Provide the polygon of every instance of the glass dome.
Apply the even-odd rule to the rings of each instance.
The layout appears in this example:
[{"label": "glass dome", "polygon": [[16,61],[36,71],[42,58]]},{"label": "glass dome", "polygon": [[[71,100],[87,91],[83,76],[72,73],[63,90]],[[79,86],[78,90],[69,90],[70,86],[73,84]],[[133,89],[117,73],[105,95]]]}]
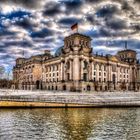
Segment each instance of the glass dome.
[{"label": "glass dome", "polygon": [[63,46],[61,47],[60,47],[56,50],[55,55],[56,56],[60,56],[61,55]]}]

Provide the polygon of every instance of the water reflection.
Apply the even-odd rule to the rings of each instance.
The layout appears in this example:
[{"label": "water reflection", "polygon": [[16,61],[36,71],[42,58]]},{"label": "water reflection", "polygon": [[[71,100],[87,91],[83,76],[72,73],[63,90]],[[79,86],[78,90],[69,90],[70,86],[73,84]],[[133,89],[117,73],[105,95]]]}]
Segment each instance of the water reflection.
[{"label": "water reflection", "polygon": [[0,109],[0,140],[24,140],[53,140],[136,140],[140,139],[140,108],[125,108],[121,109],[113,108],[97,108],[99,109],[90,108],[84,109],[86,108],[76,109],[77,108],[69,109],[55,109]]}]

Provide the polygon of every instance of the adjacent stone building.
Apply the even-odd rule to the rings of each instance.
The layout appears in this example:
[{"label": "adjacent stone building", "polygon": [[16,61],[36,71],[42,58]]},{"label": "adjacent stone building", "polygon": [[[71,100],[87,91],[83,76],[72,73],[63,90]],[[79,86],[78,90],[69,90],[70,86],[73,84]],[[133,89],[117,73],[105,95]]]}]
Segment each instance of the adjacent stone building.
[{"label": "adjacent stone building", "polygon": [[79,91],[103,91],[126,90],[140,90],[140,66],[136,56],[136,51],[128,49],[123,49],[125,50],[120,51],[115,55],[110,55],[102,56],[104,55],[93,54],[94,50],[92,50],[91,43],[91,37],[83,35],[78,33],[74,33],[64,39],[64,46],[59,48],[56,52],[55,55],[51,55],[50,51],[46,50],[44,54],[40,55],[32,56],[29,58],[19,58],[16,60],[16,64],[13,70],[13,78],[15,82],[15,87],[19,89],[29,89],[33,90],[33,89],[56,90]]}]

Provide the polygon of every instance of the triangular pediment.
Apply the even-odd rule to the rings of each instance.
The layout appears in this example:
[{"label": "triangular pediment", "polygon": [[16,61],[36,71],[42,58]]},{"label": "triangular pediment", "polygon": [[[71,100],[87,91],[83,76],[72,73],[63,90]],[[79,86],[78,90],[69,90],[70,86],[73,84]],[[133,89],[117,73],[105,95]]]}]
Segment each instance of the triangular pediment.
[{"label": "triangular pediment", "polygon": [[117,57],[115,56],[111,56],[110,59],[112,61],[118,62],[119,61]]}]

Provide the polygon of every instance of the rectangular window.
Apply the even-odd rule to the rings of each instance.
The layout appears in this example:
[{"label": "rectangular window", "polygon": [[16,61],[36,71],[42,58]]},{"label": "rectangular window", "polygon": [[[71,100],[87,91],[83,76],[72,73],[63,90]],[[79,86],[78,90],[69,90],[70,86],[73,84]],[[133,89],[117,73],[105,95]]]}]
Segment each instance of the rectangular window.
[{"label": "rectangular window", "polygon": [[124,74],[125,72],[125,67],[124,69]]},{"label": "rectangular window", "polygon": [[116,72],[116,66],[114,64],[112,67],[112,71],[115,72]]},{"label": "rectangular window", "polygon": [[101,65],[99,65],[99,70],[101,70]]},{"label": "rectangular window", "polygon": [[104,66],[104,71],[106,71],[106,66]]},{"label": "rectangular window", "polygon": [[67,73],[67,80],[70,80],[70,75],[71,74]]},{"label": "rectangular window", "polygon": [[84,73],[83,76],[83,80],[86,81],[87,81],[87,73]]}]

